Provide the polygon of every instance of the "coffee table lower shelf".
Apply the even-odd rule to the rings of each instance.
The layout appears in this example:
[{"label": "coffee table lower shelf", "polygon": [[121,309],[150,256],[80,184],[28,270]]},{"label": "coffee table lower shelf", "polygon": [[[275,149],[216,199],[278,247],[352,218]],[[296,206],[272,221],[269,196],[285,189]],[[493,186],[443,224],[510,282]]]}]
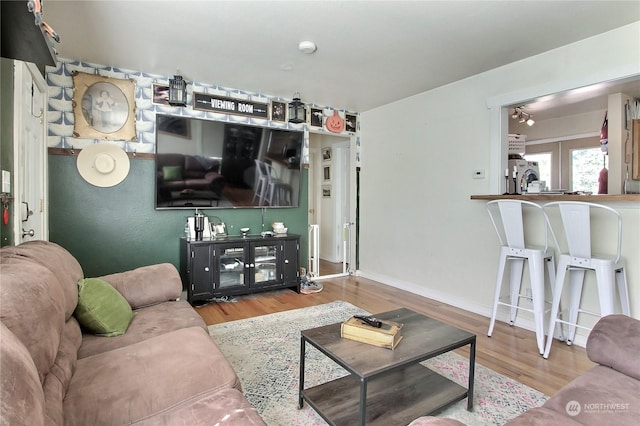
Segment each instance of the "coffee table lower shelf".
[{"label": "coffee table lower shelf", "polygon": [[[418,417],[431,414],[451,404],[467,397],[468,393],[467,389],[420,364],[413,365],[378,376],[367,381],[366,400],[366,425],[406,424]],[[350,375],[302,391],[302,398],[331,425],[350,425],[361,424],[360,413],[360,382],[357,377]]]}]

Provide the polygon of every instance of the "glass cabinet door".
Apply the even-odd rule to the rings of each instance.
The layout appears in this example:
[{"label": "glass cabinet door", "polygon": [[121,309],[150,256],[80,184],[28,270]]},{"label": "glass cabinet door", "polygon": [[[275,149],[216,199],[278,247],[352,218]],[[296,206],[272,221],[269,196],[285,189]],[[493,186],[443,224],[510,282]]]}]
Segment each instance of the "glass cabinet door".
[{"label": "glass cabinet door", "polygon": [[269,284],[280,281],[282,272],[281,274],[278,258],[280,251],[280,243],[275,242],[273,243],[256,243],[252,244],[253,250],[254,267],[253,272],[253,285],[257,286]]},{"label": "glass cabinet door", "polygon": [[237,245],[220,245],[215,249],[219,251],[217,254],[217,271],[219,271],[219,278],[217,288],[225,288],[245,285],[245,272],[249,272],[246,264],[244,244]]}]

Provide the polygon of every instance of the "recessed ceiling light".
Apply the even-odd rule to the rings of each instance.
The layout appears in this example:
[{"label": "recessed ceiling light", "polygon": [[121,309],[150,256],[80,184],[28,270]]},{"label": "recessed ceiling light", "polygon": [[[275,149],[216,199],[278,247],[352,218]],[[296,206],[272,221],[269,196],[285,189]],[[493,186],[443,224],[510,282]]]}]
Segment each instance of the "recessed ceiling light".
[{"label": "recessed ceiling light", "polygon": [[314,53],[317,49],[317,47],[315,43],[311,41],[303,41],[301,42],[300,42],[298,47],[301,52],[306,54],[310,54]]}]

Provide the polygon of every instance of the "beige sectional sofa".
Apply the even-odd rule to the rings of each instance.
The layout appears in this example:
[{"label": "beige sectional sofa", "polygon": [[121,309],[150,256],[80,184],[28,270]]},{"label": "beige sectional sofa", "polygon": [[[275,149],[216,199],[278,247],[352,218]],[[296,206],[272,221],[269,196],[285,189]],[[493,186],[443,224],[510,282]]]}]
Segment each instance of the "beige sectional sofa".
[{"label": "beige sectional sofa", "polygon": [[83,279],[83,272],[78,262],[63,248],[53,243],[38,241],[0,249],[0,379],[0,425],[208,425],[264,425],[263,421],[241,392],[239,378],[208,334],[205,323],[187,302],[179,300],[183,284],[175,268],[169,264],[160,264],[102,277],[124,297],[133,310],[134,316],[124,334],[112,337],[97,336],[83,330],[74,315],[78,301],[78,281]]},{"label": "beige sectional sofa", "polygon": [[[586,344],[587,354],[590,360],[598,364],[594,367],[562,388],[540,407],[529,410],[506,424],[510,426],[542,425],[587,425],[592,426],[613,425],[620,426],[640,424],[640,321],[624,315],[610,315],[601,318],[591,331]],[[554,362],[552,357],[547,362]]]},{"label": "beige sectional sofa", "polygon": [[[577,425],[600,426],[606,425],[619,426],[637,426],[640,422],[640,321],[624,315],[610,315],[601,318],[591,331],[586,346],[588,358],[597,365],[562,388],[540,407],[535,407],[506,423],[509,426],[522,426]],[[463,425],[456,420],[433,417],[421,417],[409,425],[418,426],[437,425],[446,426]],[[554,362],[552,356],[548,362]]]}]

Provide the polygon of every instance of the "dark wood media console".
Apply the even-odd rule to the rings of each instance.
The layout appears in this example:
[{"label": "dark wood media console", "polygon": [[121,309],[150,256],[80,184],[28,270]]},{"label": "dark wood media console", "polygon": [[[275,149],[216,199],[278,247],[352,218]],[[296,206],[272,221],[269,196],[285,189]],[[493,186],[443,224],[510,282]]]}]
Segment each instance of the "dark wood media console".
[{"label": "dark wood media console", "polygon": [[298,235],[279,235],[263,237],[258,234],[245,236],[221,237],[199,241],[189,240],[183,237],[180,242],[180,272],[189,303],[209,300],[216,297],[236,295],[283,288],[291,288],[299,293],[299,243],[300,239]]}]

